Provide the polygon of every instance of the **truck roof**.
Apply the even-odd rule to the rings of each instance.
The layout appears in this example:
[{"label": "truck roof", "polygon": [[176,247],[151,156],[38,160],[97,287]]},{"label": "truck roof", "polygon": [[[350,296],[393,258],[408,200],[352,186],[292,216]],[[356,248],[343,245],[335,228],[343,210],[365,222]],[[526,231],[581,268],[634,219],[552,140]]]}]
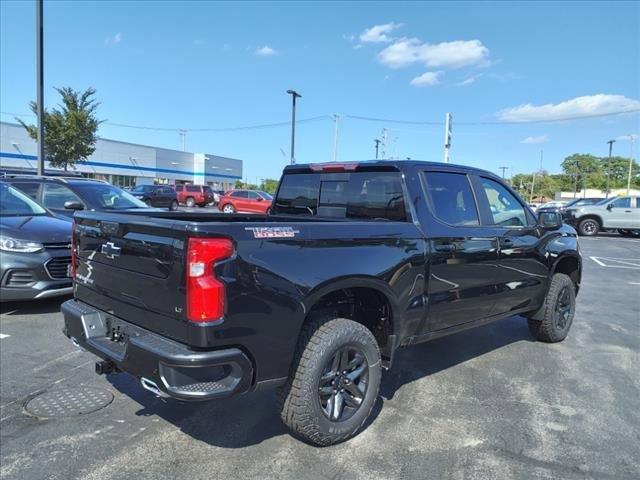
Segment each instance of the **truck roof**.
[{"label": "truck roof", "polygon": [[498,178],[495,173],[482,169],[465,165],[453,164],[446,164],[441,162],[437,162],[417,160],[362,160],[358,161],[325,162],[289,165],[284,168],[284,173],[305,170],[320,171],[324,168],[336,171],[330,167],[336,167],[343,166],[346,171],[354,170],[359,166],[365,166],[369,168],[382,167],[392,167],[401,171],[407,167],[437,167],[442,169],[446,169],[478,173]]}]

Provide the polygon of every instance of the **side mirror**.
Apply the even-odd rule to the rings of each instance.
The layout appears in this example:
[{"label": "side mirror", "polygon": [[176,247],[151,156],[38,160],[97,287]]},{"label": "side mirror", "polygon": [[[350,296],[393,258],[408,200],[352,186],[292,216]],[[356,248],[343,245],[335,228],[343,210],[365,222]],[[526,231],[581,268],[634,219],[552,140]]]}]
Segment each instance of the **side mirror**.
[{"label": "side mirror", "polygon": [[64,208],[70,210],[83,210],[84,206],[81,202],[77,201],[66,201],[64,204]]},{"label": "side mirror", "polygon": [[613,205],[614,204],[610,203],[606,206],[606,209],[610,211],[611,210],[613,209]]},{"label": "side mirror", "polygon": [[541,227],[545,228],[552,229],[560,227],[563,223],[561,214],[557,212],[541,212],[538,216],[538,223]]},{"label": "side mirror", "polygon": [[258,201],[264,201],[264,198],[259,196],[257,200]]}]

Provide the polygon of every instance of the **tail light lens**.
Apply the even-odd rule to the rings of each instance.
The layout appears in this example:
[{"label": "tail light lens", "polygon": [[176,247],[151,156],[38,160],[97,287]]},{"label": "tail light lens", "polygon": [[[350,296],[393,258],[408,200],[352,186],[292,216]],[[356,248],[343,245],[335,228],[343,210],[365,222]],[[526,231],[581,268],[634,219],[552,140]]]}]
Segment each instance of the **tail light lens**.
[{"label": "tail light lens", "polygon": [[187,259],[187,319],[192,322],[210,322],[221,318],[224,314],[225,300],[225,291],[224,284],[215,277],[214,266],[216,262],[230,257],[233,253],[233,245],[230,240],[219,238],[190,238],[188,242]]},{"label": "tail light lens", "polygon": [[75,279],[77,267],[77,261],[76,257],[77,247],[76,234],[75,232],[76,228],[76,224],[75,219],[72,223],[71,236],[71,259],[70,278]]}]

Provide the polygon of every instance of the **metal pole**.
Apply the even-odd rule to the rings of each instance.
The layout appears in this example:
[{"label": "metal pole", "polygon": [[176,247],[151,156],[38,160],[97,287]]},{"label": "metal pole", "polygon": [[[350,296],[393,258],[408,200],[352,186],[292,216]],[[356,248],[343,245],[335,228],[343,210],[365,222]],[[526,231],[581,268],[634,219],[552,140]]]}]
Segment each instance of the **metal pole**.
[{"label": "metal pole", "polygon": [[180,128],[179,133],[181,137],[181,143],[182,151],[186,151],[186,138],[187,130],[183,129],[181,129]]},{"label": "metal pole", "polygon": [[501,170],[502,170],[502,179],[505,179],[505,172],[509,167],[506,166],[502,166],[498,168]]},{"label": "metal pole", "polygon": [[532,183],[531,188],[529,204],[533,202],[533,198],[535,182],[535,173],[534,171],[532,178]]},{"label": "metal pole", "polygon": [[634,135],[630,134],[629,136],[630,142],[630,150],[629,167],[628,171],[627,188],[627,196],[631,195],[630,194],[631,179],[632,171],[633,160],[633,156],[634,150],[633,152],[635,138]]},{"label": "metal pole", "polygon": [[290,162],[292,165],[296,163],[295,156],[295,129],[296,107],[296,98],[301,96],[296,91],[292,90],[287,90],[288,94],[292,95],[292,119],[291,142],[291,153]]},{"label": "metal pole", "polygon": [[335,126],[334,131],[333,157],[333,162],[337,162],[337,150],[338,138],[339,120],[340,116],[337,114],[333,114]]},{"label": "metal pole", "polygon": [[451,144],[452,117],[450,113],[446,113],[445,122],[445,135],[444,150],[445,148],[444,155],[444,163],[449,163],[449,156]]},{"label": "metal pole", "polygon": [[612,148],[613,142],[614,144],[616,140],[611,140],[607,142],[609,145],[609,152],[607,166],[606,190],[606,198],[608,198],[610,190],[610,172],[611,164],[612,152]]},{"label": "metal pole", "polygon": [[377,160],[379,157],[379,144],[382,142],[378,139],[374,139],[375,145],[375,159]]},{"label": "metal pole", "polygon": [[43,64],[43,0],[36,0],[36,54],[37,72],[36,76],[37,98],[37,140],[38,148],[37,175],[43,175],[45,170],[44,121],[44,96],[43,89],[44,85]]}]

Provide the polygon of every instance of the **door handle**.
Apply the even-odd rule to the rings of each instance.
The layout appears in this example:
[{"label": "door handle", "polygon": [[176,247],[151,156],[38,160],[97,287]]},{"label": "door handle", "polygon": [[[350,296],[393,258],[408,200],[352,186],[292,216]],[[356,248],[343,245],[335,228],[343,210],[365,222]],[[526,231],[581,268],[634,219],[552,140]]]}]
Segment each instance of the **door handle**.
[{"label": "door handle", "polygon": [[439,252],[452,252],[456,250],[456,246],[453,244],[438,244],[440,245],[435,245],[434,249]]},{"label": "door handle", "polygon": [[499,241],[499,245],[502,247],[509,247],[513,246],[514,243],[512,239],[510,238],[501,238]]}]

